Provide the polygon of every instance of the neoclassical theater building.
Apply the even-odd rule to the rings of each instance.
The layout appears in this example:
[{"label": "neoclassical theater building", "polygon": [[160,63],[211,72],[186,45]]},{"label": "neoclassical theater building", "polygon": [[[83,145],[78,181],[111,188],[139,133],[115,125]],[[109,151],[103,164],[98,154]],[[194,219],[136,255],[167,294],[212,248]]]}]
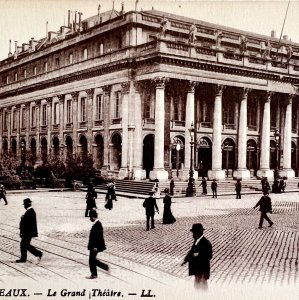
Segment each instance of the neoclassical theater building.
[{"label": "neoclassical theater building", "polygon": [[[0,154],[9,153],[20,159],[22,146],[35,155],[36,165],[41,164],[52,154],[59,154],[64,161],[68,155],[78,156],[87,153],[92,154],[96,170],[118,178],[151,179],[167,180],[170,176],[186,179],[191,165],[199,174],[218,179],[230,176],[246,179],[255,176],[273,178],[274,170],[278,168],[280,176],[293,177],[298,174],[298,123],[299,45],[290,41],[286,36],[281,41],[273,35],[265,36],[212,24],[156,10],[126,12],[113,10],[101,13],[99,8],[96,15],[86,19],[79,13],[68,18],[67,26],[61,26],[58,32],[48,32],[47,37],[37,40],[33,38],[27,43],[15,43],[13,51],[10,46],[8,58],[0,61]],[[194,138],[188,131],[194,125]]]}]

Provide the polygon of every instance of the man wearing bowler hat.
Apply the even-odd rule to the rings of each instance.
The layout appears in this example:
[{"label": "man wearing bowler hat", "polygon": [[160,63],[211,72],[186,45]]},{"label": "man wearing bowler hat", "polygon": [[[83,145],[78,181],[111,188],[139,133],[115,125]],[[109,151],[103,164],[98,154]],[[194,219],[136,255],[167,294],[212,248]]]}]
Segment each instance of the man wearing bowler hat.
[{"label": "man wearing bowler hat", "polygon": [[42,257],[43,253],[30,244],[32,238],[38,236],[37,227],[36,214],[34,210],[31,205],[32,201],[28,198],[27,198],[23,200],[23,205],[26,210],[25,214],[21,217],[20,226],[20,230],[21,244],[20,242],[21,258],[15,261],[18,263],[25,263],[27,259],[27,250],[35,256],[39,258],[39,262]]},{"label": "man wearing bowler hat", "polygon": [[191,230],[193,234],[194,242],[191,248],[186,256],[182,265],[188,262],[189,264],[189,276],[195,275],[195,280],[194,284],[195,288],[206,290],[208,288],[207,281],[210,276],[210,261],[212,258],[212,246],[210,242],[203,236],[204,229],[201,223],[194,223]]}]

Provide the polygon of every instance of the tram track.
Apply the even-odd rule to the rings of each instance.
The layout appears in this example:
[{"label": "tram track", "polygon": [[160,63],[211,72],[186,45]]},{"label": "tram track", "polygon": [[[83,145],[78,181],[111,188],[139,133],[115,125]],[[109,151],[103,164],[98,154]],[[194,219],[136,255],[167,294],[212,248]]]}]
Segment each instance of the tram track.
[{"label": "tram track", "polygon": [[[62,251],[71,253],[82,256],[83,261],[88,261],[88,254],[83,252],[83,246],[79,244],[74,242],[70,242],[60,238],[53,238],[43,234],[38,235],[46,240],[39,238],[34,239],[36,246],[41,250],[66,260],[88,267],[88,263],[86,263],[78,259],[72,258],[68,255],[60,254],[61,250]],[[122,276],[126,278],[131,278],[133,273],[135,277],[144,277],[142,278],[164,285],[166,284],[162,281],[157,279],[156,277],[150,276],[139,271],[132,270],[132,265],[137,263],[121,257],[114,255],[105,250],[105,254],[108,254],[112,259],[105,259],[101,258],[101,261],[106,263],[111,266],[119,270],[115,270],[116,274],[121,268],[122,272],[128,273],[131,275]],[[11,242],[19,243],[19,239],[15,238],[18,233],[18,228],[14,226],[5,224],[0,222],[1,233],[6,232],[11,236],[0,234],[0,241],[4,239],[8,240]],[[111,274],[99,269],[99,271],[107,276],[112,277],[116,279],[125,283],[129,283],[129,282],[117,276]],[[116,260],[122,260],[122,262],[126,262],[129,266],[127,267],[118,263],[116,263],[112,260],[115,257]],[[156,268],[150,268],[145,265],[143,267],[149,269],[149,273]],[[168,273],[164,273],[175,278],[181,278],[181,277],[172,275]],[[42,245],[46,245],[56,248],[55,250],[49,250],[49,247]],[[14,231],[7,229],[8,228],[15,229]],[[78,249],[70,248],[70,246],[74,247]],[[63,243],[64,245],[59,244],[57,243]],[[49,269],[50,273],[52,271]],[[10,254],[17,255],[12,253]]]}]

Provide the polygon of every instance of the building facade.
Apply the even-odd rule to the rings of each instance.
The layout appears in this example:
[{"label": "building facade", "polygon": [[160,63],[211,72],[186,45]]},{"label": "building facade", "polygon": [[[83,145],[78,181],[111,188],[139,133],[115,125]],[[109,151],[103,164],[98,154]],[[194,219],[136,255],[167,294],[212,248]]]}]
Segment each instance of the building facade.
[{"label": "building facade", "polygon": [[[49,32],[46,38],[37,41],[32,38],[28,44],[16,45],[14,53],[10,51],[7,59],[0,61],[0,154],[9,153],[20,160],[24,150],[30,151],[38,164],[44,163],[51,154],[59,155],[65,161],[69,155],[75,157],[83,153],[92,155],[97,171],[120,178],[151,179],[167,180],[169,176],[187,178],[189,169],[194,166],[199,175],[220,179],[230,176],[246,179],[255,176],[272,178],[276,168],[281,176],[294,177],[298,172],[298,107],[297,87],[299,83],[299,45],[285,39],[280,42],[275,38],[237,30],[154,10],[139,12],[119,12],[112,10],[81,21],[81,13],[78,20],[60,28],[59,32]],[[194,125],[194,137],[190,136],[189,128]]]}]

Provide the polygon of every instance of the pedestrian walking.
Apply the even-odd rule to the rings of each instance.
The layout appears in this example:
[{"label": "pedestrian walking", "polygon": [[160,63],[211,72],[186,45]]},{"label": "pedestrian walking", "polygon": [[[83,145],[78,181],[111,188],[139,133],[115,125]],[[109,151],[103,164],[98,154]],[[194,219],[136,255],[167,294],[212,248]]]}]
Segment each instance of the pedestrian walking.
[{"label": "pedestrian walking", "polygon": [[262,188],[262,192],[265,193],[269,193],[270,187],[270,185],[268,181],[267,177],[263,177],[261,180]]},{"label": "pedestrian walking", "polygon": [[242,187],[241,180],[239,179],[237,179],[237,181],[235,185],[236,197],[236,199],[241,199],[241,191]]},{"label": "pedestrian walking", "polygon": [[216,179],[213,179],[212,184],[211,182],[211,187],[213,195],[212,198],[217,198],[217,184]]},{"label": "pedestrian walking", "polygon": [[34,210],[31,205],[32,205],[32,201],[28,198],[27,198],[23,200],[23,205],[26,210],[25,214],[21,217],[20,226],[20,232],[21,242],[20,244],[21,258],[15,261],[18,263],[25,263],[27,260],[27,250],[35,256],[39,258],[39,262],[42,257],[43,253],[30,244],[31,243],[31,239],[38,236],[37,225],[36,214]]},{"label": "pedestrian walking", "polygon": [[94,223],[92,227],[90,232],[88,245],[89,255],[89,264],[91,275],[85,278],[89,279],[93,279],[97,278],[97,267],[98,267],[107,271],[109,271],[109,266],[96,258],[98,252],[103,252],[106,248],[105,242],[104,239],[103,228],[101,223],[98,219],[98,215],[96,211],[97,210],[91,210],[90,213],[90,221]]},{"label": "pedestrian walking", "polygon": [[149,194],[150,196],[144,200],[143,205],[144,209],[145,207],[146,217],[146,228],[147,232],[149,229],[150,221],[151,219],[151,229],[154,229],[155,227],[154,220],[155,212],[155,208],[158,214],[159,213],[159,209],[156,202],[156,198],[153,197],[154,193],[152,190]]},{"label": "pedestrian walking", "polygon": [[201,182],[199,186],[202,186],[202,194],[208,195],[207,194],[207,182],[205,178],[206,177],[202,177],[202,178]]},{"label": "pedestrian walking", "polygon": [[283,177],[280,179],[279,186],[280,191],[284,193],[285,192],[286,184],[286,180],[285,182],[286,177]]},{"label": "pedestrian walking", "polygon": [[170,185],[170,195],[173,196],[174,194],[174,189],[175,185],[174,180],[171,176]]},{"label": "pedestrian walking", "polygon": [[270,227],[274,224],[269,218],[267,215],[268,212],[272,214],[272,207],[271,198],[267,195],[269,195],[266,191],[264,194],[257,203],[254,207],[255,208],[259,206],[260,207],[259,210],[261,213],[259,225],[259,228],[262,228],[263,222],[264,219],[268,221]]},{"label": "pedestrian walking", "polygon": [[171,205],[172,201],[171,198],[172,198],[169,192],[169,189],[167,188],[164,190],[165,196],[163,200],[164,205],[163,218],[163,224],[172,224],[177,221],[176,220],[171,211]]},{"label": "pedestrian walking", "polygon": [[3,199],[5,203],[5,205],[9,205],[8,204],[6,196],[6,192],[5,188],[3,184],[0,184],[0,200]]},{"label": "pedestrian walking", "polygon": [[154,193],[154,197],[157,199],[160,199],[161,197],[161,193],[159,188],[159,184],[160,183],[156,182],[154,187],[153,189]]},{"label": "pedestrian walking", "polygon": [[113,200],[117,201],[116,196],[115,190],[115,186],[113,182],[109,182],[107,185],[107,191],[105,199],[106,203],[105,204],[105,208],[110,210],[113,209]]},{"label": "pedestrian walking", "polygon": [[184,259],[183,265],[188,262],[189,266],[189,276],[195,275],[194,285],[196,289],[200,289],[207,290],[208,286],[207,280],[210,278],[210,261],[213,255],[212,246],[208,239],[203,235],[204,229],[202,223],[196,223],[192,225],[192,229],[190,230],[193,234],[194,241],[191,248]]},{"label": "pedestrian walking", "polygon": [[86,204],[85,217],[88,217],[91,210],[95,209],[97,208],[96,203],[97,194],[92,184],[90,183],[88,186],[88,188],[87,193],[85,199],[86,197]]}]

